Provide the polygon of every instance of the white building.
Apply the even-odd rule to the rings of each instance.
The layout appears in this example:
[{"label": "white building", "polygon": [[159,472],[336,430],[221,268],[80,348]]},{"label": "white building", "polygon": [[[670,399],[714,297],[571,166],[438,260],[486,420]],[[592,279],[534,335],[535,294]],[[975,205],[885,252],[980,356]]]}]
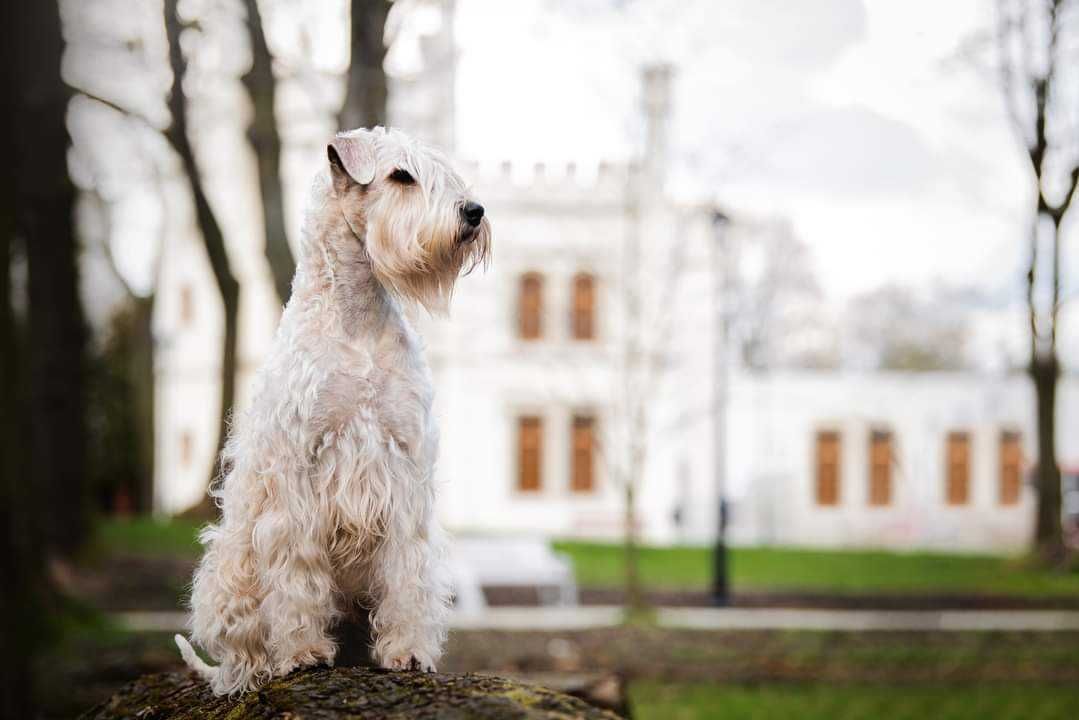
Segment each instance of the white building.
[{"label": "white building", "polygon": [[[505,180],[479,185],[496,229],[495,262],[487,277],[467,278],[460,286],[452,321],[426,324],[444,437],[439,474],[444,483],[443,515],[450,528],[494,534],[536,532],[556,536],[617,538],[623,526],[623,495],[599,447],[610,435],[603,427],[625,424],[619,399],[625,302],[620,272],[630,228],[623,205],[632,202],[618,183],[569,192],[561,182],[516,186]],[[731,540],[741,544],[1011,550],[1024,547],[1032,536],[1035,498],[1028,481],[1035,454],[1034,390],[1025,375],[994,376],[968,373],[857,373],[798,371],[754,374],[732,369],[727,377],[726,460],[722,470],[732,507]],[[655,405],[640,496],[639,527],[648,541],[705,543],[715,539],[718,501],[714,435],[713,275],[708,262],[713,231],[707,211],[670,205],[651,209],[652,226],[681,226],[693,260],[683,271],[668,366],[650,400]],[[1058,401],[1058,445],[1062,466],[1079,464],[1079,384],[1065,377]],[[581,308],[592,307],[592,339],[575,338]],[[538,322],[528,320],[538,303]],[[581,472],[582,455],[592,470]]]},{"label": "white building", "polygon": [[[715,536],[718,513],[717,477],[724,477],[732,508],[731,540],[738,543],[913,548],[1014,549],[1029,541],[1033,520],[1033,493],[1024,481],[1034,449],[1033,392],[1026,378],[958,375],[784,373],[748,375],[733,368],[716,381],[716,232],[714,207],[676,202],[663,193],[668,73],[656,68],[644,82],[645,142],[641,165],[602,165],[593,177],[581,178],[575,168],[534,168],[523,174],[508,166],[488,174],[462,163],[494,226],[494,259],[490,271],[461,280],[450,321],[417,317],[435,379],[442,448],[439,471],[443,520],[452,530],[606,538],[620,535],[625,522],[620,470],[633,447],[642,452],[637,522],[647,542],[709,542]],[[220,310],[210,301],[214,286],[196,235],[184,227],[166,247],[154,324],[161,342],[158,358],[156,508],[176,513],[201,499],[211,465],[217,416]],[[242,290],[239,404],[243,404],[277,318],[270,277],[263,263],[258,208],[242,202],[233,205],[224,229]],[[1065,465],[1079,463],[1077,383],[1064,381],[1060,401],[1060,453]],[[316,137],[291,152],[288,190],[299,198],[324,147]],[[442,111],[415,113],[406,129],[445,141],[452,138],[451,96]],[[424,83],[452,87],[452,61],[443,61],[434,76],[401,80],[396,97],[447,97],[446,93],[425,94]],[[635,397],[644,397],[649,416],[641,426],[628,421]],[[716,453],[716,419],[724,406],[726,453]],[[426,43],[452,59],[444,41]],[[288,211],[297,224],[299,210],[294,200]]]}]

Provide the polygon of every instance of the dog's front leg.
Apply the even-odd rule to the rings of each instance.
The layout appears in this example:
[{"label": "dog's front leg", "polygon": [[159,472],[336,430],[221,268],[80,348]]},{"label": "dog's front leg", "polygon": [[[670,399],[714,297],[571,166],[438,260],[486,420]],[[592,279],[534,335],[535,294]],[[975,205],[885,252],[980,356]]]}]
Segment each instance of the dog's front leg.
[{"label": "dog's front leg", "polygon": [[375,659],[384,667],[394,669],[415,669],[434,671],[445,640],[451,590],[446,566],[443,534],[433,516],[430,498],[413,504],[419,511],[419,517],[411,516],[407,513],[394,513],[374,559],[373,568],[376,605],[372,617],[372,626],[375,636]]},{"label": "dog's front leg", "polygon": [[317,519],[311,514],[304,518],[291,517],[282,511],[272,511],[261,516],[257,523],[255,533],[259,540],[263,581],[269,589],[262,604],[262,615],[269,634],[269,644],[275,661],[274,676],[283,676],[298,668],[322,663],[332,664],[337,649],[328,630],[337,617],[336,588],[328,557],[317,535]]}]

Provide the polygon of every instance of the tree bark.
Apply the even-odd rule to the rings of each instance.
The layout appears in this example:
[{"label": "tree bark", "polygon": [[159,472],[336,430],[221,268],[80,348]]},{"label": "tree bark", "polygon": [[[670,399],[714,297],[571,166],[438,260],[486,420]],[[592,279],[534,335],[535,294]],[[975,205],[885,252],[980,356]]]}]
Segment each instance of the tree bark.
[{"label": "tree bark", "polygon": [[253,105],[253,119],[247,135],[254,149],[257,161],[265,234],[265,255],[270,267],[277,295],[282,305],[288,301],[296,265],[288,242],[283,204],[283,194],[280,171],[281,141],[275,114],[275,80],[272,67],[273,59],[267,43],[257,0],[246,0],[247,18],[252,56],[252,69],[242,78]]},{"label": "tree bark", "polygon": [[1036,515],[1035,540],[1038,555],[1049,564],[1058,564],[1065,557],[1061,517],[1061,474],[1056,458],[1055,436],[1056,430],[1056,398],[1060,369],[1055,353],[1047,356],[1036,356],[1032,359],[1029,371],[1035,387],[1036,397],[1038,457],[1036,484],[1038,498]]},{"label": "tree bark", "polygon": [[321,668],[294,673],[234,699],[212,696],[206,683],[187,673],[146,675],[82,716],[86,720],[108,720],[133,717],[150,717],[162,720],[195,718],[210,720],[238,717],[300,717],[310,720],[362,717],[366,720],[397,718],[461,719],[479,717],[497,720],[504,718],[569,718],[614,720],[618,716],[594,707],[584,701],[539,687],[490,676],[434,674],[358,668]]},{"label": "tree bark", "polygon": [[7,586],[0,594],[0,717],[33,717],[30,663],[25,660],[33,655],[35,634],[28,620],[37,613],[33,589],[38,585],[40,578],[33,521],[35,507],[29,492],[32,488],[22,481],[26,468],[24,430],[26,402],[21,389],[22,367],[22,349],[11,300],[11,268],[14,251],[14,188],[4,186],[0,236],[0,394],[0,426],[5,430],[0,437],[0,577],[4,578]]},{"label": "tree bark", "polygon": [[[624,512],[625,532],[624,541],[625,563],[625,585],[627,609],[631,611],[641,611],[644,607],[644,599],[639,574],[639,557],[638,538],[636,518],[636,478],[627,481],[625,488],[625,503]],[[632,468],[629,472],[637,475]]]},{"label": "tree bark", "polygon": [[86,477],[85,368],[86,332],[78,289],[78,254],[73,217],[75,191],[67,173],[67,154],[70,142],[64,120],[70,93],[59,76],[63,43],[56,1],[19,4],[17,37],[19,97],[16,122],[15,166],[9,170],[16,178],[16,231],[21,238],[28,262],[28,336],[30,405],[29,415],[33,481],[48,512],[43,514],[48,550],[67,556],[78,548],[88,532],[88,490]]},{"label": "tree bark", "polygon": [[178,0],[166,0],[164,8],[170,62],[173,78],[169,102],[172,123],[167,133],[171,145],[180,157],[191,186],[196,212],[196,217],[223,305],[224,313],[224,333],[221,358],[221,398],[214,465],[209,480],[211,484],[221,472],[220,463],[221,451],[227,438],[228,418],[234,401],[237,364],[238,326],[240,291],[239,285],[232,272],[223,235],[204,190],[201,177],[188,136],[186,101],[182,87],[187,64],[179,41],[183,25],[177,11]]},{"label": "tree bark", "polygon": [[1039,182],[1038,217],[1049,217],[1053,227],[1052,250],[1052,306],[1047,314],[1049,326],[1048,337],[1040,337],[1035,303],[1034,282],[1038,259],[1037,250],[1037,225],[1032,234],[1032,248],[1031,263],[1028,272],[1028,300],[1032,338],[1030,362],[1028,372],[1035,386],[1038,456],[1035,485],[1037,495],[1035,533],[1035,552],[1039,559],[1051,566],[1059,565],[1067,555],[1063,536],[1061,475],[1056,452],[1056,403],[1060,372],[1056,341],[1060,288],[1060,263],[1061,223],[1065,208],[1048,208]]},{"label": "tree bark", "polygon": [[387,86],[383,65],[386,54],[384,39],[385,24],[390,4],[387,0],[350,0],[351,16],[351,58],[347,81],[346,98],[338,118],[338,129],[349,129],[386,124]]},{"label": "tree bark", "polygon": [[133,406],[132,411],[135,423],[136,444],[137,494],[134,500],[136,510],[141,513],[153,512],[154,465],[155,449],[154,395],[155,391],[154,362],[154,340],[152,328],[155,295],[151,293],[148,297],[133,297],[133,323],[129,363],[129,374],[133,395]]},{"label": "tree bark", "polygon": [[[5,3],[0,10],[0,23],[5,35],[0,54],[5,94],[11,105],[0,117],[0,135],[7,166],[0,189],[0,429],[0,600],[0,717],[35,717],[33,667],[43,639],[51,598],[43,560],[46,552],[64,554],[74,551],[83,540],[87,525],[85,456],[84,371],[85,332],[77,288],[77,249],[73,228],[74,189],[68,177],[66,158],[69,140],[65,125],[68,92],[59,75],[63,43],[57,2]],[[14,305],[12,276],[16,247],[21,250],[31,270],[28,315],[17,319]],[[39,323],[29,335],[26,322]]]}]

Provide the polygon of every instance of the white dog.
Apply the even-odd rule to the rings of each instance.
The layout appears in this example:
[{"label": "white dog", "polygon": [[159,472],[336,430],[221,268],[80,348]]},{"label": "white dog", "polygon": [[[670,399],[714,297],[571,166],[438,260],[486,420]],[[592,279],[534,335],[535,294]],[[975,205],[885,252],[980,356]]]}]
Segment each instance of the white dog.
[{"label": "white dog", "polygon": [[182,635],[175,638],[187,663],[209,681],[216,695],[246,690],[300,667],[333,662],[336,649],[329,630],[356,603],[370,608],[376,660],[386,668],[433,670],[443,644],[451,590],[444,566],[442,533],[434,517],[437,430],[431,417],[432,389],[420,342],[402,312],[401,302],[416,301],[432,312],[445,311],[458,275],[488,260],[491,227],[465,185],[442,156],[395,130],[373,129],[341,133],[328,145],[328,167],[316,178],[303,229],[302,252],[292,290],[251,408],[235,420],[223,457],[224,481],[214,492],[223,513],[219,524],[209,526],[200,537],[206,550],[194,578],[191,600],[193,640],[220,664],[212,667],[201,660]]}]

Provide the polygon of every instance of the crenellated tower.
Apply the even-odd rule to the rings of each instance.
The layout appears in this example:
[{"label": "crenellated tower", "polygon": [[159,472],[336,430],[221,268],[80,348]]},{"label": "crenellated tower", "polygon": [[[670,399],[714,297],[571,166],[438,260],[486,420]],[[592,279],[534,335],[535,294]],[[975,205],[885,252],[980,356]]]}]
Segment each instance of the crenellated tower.
[{"label": "crenellated tower", "polygon": [[455,153],[456,127],[455,101],[457,52],[455,34],[456,0],[422,0],[420,7],[412,9],[422,13],[425,20],[422,26],[408,29],[414,35],[400,40],[417,43],[419,52],[418,65],[389,78],[389,86],[387,114],[389,124],[403,129],[415,136],[442,149],[451,155]]}]

